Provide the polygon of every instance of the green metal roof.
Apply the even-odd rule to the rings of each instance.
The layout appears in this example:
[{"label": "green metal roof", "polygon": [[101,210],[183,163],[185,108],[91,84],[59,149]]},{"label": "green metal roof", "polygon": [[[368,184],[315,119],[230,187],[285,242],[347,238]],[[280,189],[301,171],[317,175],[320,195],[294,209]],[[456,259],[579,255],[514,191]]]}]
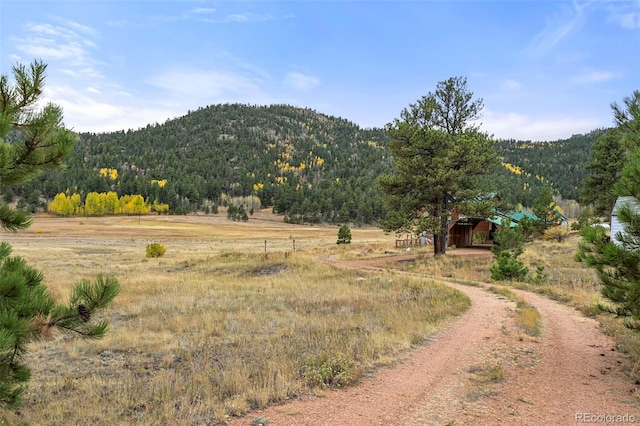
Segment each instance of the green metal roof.
[{"label": "green metal roof", "polygon": [[522,220],[522,219],[526,217],[534,221],[539,221],[540,219],[534,214],[530,212],[524,211],[520,211],[516,212],[513,212],[506,215],[516,222],[518,222]]},{"label": "green metal roof", "polygon": [[[502,226],[502,220],[505,219],[509,219],[504,217],[498,216],[493,216],[487,219],[487,220],[492,223]],[[518,224],[511,220],[510,221],[510,228],[516,227],[517,225]]]}]

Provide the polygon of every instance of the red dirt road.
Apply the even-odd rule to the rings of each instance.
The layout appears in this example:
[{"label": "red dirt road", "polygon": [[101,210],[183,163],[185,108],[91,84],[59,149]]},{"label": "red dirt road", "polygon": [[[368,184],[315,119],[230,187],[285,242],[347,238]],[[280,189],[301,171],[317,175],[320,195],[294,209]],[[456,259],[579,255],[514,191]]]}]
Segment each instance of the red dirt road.
[{"label": "red dirt road", "polygon": [[[326,391],[322,397],[307,396],[232,420],[230,425],[252,425],[258,417],[267,418],[270,426],[293,425],[499,425],[562,425],[601,422],[640,423],[637,387],[620,369],[624,356],[615,350],[613,341],[601,332],[596,321],[583,316],[574,309],[534,294],[523,292],[518,293],[538,309],[544,321],[541,336],[531,338],[518,328],[512,316],[514,304],[484,289],[447,283],[470,296],[472,303],[470,310],[434,336],[431,342],[407,354],[396,366],[379,370],[374,376],[351,388]],[[345,267],[384,270],[392,259],[387,259],[384,265],[370,261],[331,262]],[[497,370],[502,373],[502,381],[479,380],[481,372]]]}]

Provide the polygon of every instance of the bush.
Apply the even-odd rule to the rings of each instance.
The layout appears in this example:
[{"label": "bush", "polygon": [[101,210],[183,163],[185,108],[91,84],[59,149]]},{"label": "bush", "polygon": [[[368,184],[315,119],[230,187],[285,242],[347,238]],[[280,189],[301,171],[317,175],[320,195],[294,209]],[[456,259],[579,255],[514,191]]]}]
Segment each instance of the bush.
[{"label": "bush", "polygon": [[535,276],[531,277],[531,282],[538,285],[548,283],[549,279],[549,275],[545,272],[544,271],[544,266],[537,266],[536,268],[536,272]]},{"label": "bush", "polygon": [[496,263],[490,267],[491,275],[491,279],[496,281],[503,280],[523,281],[529,272],[527,267],[508,251],[502,251],[496,259]]},{"label": "bush", "polygon": [[347,356],[341,355],[331,355],[323,353],[310,361],[302,368],[301,375],[306,379],[308,384],[322,388],[333,387],[342,387],[350,385],[356,382],[361,374],[360,369]]},{"label": "bush", "polygon": [[161,257],[165,254],[166,250],[164,246],[158,243],[151,243],[146,246],[146,257],[149,258]]},{"label": "bush", "polygon": [[487,236],[484,232],[480,232],[474,235],[473,236],[473,242],[477,244],[484,244],[487,240]]},{"label": "bush", "polygon": [[544,231],[543,235],[543,239],[547,241],[552,240],[556,240],[561,243],[568,234],[569,233],[560,226],[554,226]]},{"label": "bush", "polygon": [[339,228],[338,235],[337,244],[350,244],[352,238],[350,229],[348,225],[344,224]]}]

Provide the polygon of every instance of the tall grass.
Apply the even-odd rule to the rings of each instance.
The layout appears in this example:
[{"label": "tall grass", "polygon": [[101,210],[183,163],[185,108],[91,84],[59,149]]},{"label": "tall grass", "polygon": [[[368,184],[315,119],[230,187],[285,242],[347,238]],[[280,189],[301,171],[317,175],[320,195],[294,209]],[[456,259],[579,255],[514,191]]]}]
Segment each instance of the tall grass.
[{"label": "tall grass", "polygon": [[32,346],[29,363],[34,369],[26,405],[19,415],[9,414],[12,420],[38,424],[190,424],[223,423],[230,417],[316,389],[349,385],[359,380],[364,373],[395,361],[401,351],[422,342],[448,319],[465,311],[469,305],[469,299],[461,293],[426,279],[342,270],[323,263],[304,253],[247,254],[227,249],[219,253],[177,254],[169,250],[163,258],[146,260],[143,249],[120,275],[123,290],[106,316],[112,329],[102,341],[90,342],[69,340],[63,336]]}]

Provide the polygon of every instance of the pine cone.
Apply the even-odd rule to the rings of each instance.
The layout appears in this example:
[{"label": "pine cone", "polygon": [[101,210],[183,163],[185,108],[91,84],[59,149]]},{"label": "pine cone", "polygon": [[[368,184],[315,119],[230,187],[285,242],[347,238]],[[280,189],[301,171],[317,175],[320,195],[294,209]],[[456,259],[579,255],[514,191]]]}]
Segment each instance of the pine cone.
[{"label": "pine cone", "polygon": [[80,304],[77,309],[80,317],[82,321],[86,323],[90,320],[91,314],[91,313],[87,306]]}]

